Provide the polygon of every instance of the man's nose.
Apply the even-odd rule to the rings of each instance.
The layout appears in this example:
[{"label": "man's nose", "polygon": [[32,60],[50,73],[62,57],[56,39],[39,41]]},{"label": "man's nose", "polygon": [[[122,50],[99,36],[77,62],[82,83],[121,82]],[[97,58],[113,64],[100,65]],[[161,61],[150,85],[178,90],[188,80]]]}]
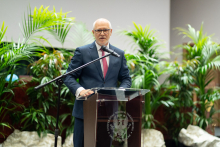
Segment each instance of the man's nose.
[{"label": "man's nose", "polygon": [[101,35],[104,35],[104,31],[102,29]]}]

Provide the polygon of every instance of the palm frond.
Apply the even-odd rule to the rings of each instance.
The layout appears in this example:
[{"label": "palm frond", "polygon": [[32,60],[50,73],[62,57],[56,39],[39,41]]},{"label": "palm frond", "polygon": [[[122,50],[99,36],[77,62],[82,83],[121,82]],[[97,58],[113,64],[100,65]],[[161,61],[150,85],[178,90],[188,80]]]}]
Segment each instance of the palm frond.
[{"label": "palm frond", "polygon": [[[181,45],[182,47],[188,51],[189,55],[187,55],[187,59],[189,60],[193,59],[197,56],[201,56],[204,46],[210,41],[210,36],[207,36],[203,34],[203,24],[202,24],[200,29],[201,30],[197,31],[192,27],[190,26],[192,25],[188,25],[188,30],[185,30],[187,29],[177,27],[176,29],[180,31],[180,33],[178,33],[183,35],[183,38],[187,37],[191,39],[193,41],[191,41],[186,45]],[[195,44],[193,45],[195,46],[191,46],[191,43]]]},{"label": "palm frond", "polygon": [[75,47],[83,46],[92,42],[95,40],[93,35],[92,32],[87,30],[85,24],[81,23],[75,23],[74,28],[73,26],[73,31],[71,33],[71,40],[73,43]]},{"label": "palm frond", "polygon": [[8,26],[4,27],[5,22],[3,20],[2,26],[0,30],[0,45],[2,41],[6,32]]},{"label": "palm frond", "polygon": [[34,47],[29,46],[31,45],[16,43],[12,42],[7,44],[0,49],[0,72],[8,67],[13,66],[18,66],[20,65],[19,61],[21,61],[25,60],[29,62],[33,61],[32,60],[31,58],[33,55],[37,55],[34,53],[38,51],[38,49],[41,50],[41,49]]},{"label": "palm frond", "polygon": [[135,29],[134,29],[131,31],[124,30],[119,32],[129,37],[133,40],[134,43],[138,45],[140,49],[138,49],[139,52],[143,54],[145,54],[156,59],[158,58],[158,52],[157,50],[162,47],[163,47],[163,45],[159,39],[158,39],[156,35],[157,31],[154,29],[150,29],[150,25],[146,25],[144,29],[143,28],[141,25],[138,25],[134,22],[133,22]]},{"label": "palm frond", "polygon": [[[68,12],[67,13],[63,13],[61,8],[60,13],[56,13],[54,7],[54,11],[50,11],[48,10],[49,6],[45,8],[44,9],[43,5],[38,9],[35,7],[32,15],[31,12],[31,8],[29,7],[27,16],[24,15],[24,19],[22,23],[23,29],[23,35],[27,41],[31,40],[31,37],[38,37],[33,35],[34,34],[38,32],[47,31],[48,31],[54,35],[57,40],[58,40],[63,44],[69,31],[71,27],[71,21],[75,18],[68,18],[66,17]],[[46,38],[43,39],[46,40]]]}]

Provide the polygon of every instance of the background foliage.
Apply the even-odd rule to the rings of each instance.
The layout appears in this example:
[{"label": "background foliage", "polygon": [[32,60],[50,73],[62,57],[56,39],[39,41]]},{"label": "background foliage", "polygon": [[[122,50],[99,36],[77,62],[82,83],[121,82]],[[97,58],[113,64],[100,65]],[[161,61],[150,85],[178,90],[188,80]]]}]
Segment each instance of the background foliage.
[{"label": "background foliage", "polygon": [[126,54],[127,63],[130,70],[130,74],[132,78],[132,88],[150,89],[151,91],[145,95],[145,112],[143,115],[145,122],[143,125],[144,128],[156,128],[156,124],[161,124],[154,118],[154,114],[160,105],[165,105],[163,106],[169,107],[173,105],[173,97],[168,94],[168,91],[161,90],[165,87],[165,83],[161,84],[159,83],[158,79],[160,75],[170,72],[165,68],[165,63],[160,60],[158,56],[158,51],[163,45],[156,36],[157,30],[151,30],[149,24],[144,28],[140,25],[138,25],[134,22],[135,29],[131,31],[125,30],[120,32],[125,35],[126,35],[132,39],[139,47],[138,51],[139,53],[135,55]]},{"label": "background foliage", "polygon": [[[61,74],[63,66],[67,69],[67,65],[63,65],[61,64],[68,64],[68,62],[64,62],[64,56],[68,57],[66,61],[70,61],[69,57],[73,55],[65,50],[56,51],[56,50],[51,54],[49,50],[45,47],[43,43],[46,42],[52,46],[49,42],[44,36],[45,31],[47,31],[55,37],[62,44],[63,44],[69,31],[71,27],[73,18],[68,18],[67,13],[63,13],[61,8],[60,12],[56,13],[55,8],[51,11],[48,10],[48,7],[44,8],[42,5],[38,10],[35,6],[34,12],[31,12],[31,8],[28,9],[28,13],[24,18],[22,26],[24,39],[21,42],[20,40],[16,43],[13,42],[9,43],[2,43],[7,27],[5,27],[3,22],[1,29],[0,35],[1,39],[0,57],[1,57],[0,63],[1,81],[2,81],[0,86],[1,92],[1,113],[4,117],[9,111],[16,108],[10,106],[21,106],[13,102],[12,99],[14,93],[12,88],[20,86],[20,84],[15,82],[9,81],[10,82],[5,81],[5,77],[9,74],[13,74],[14,70],[19,68],[23,66],[22,61],[33,63],[30,70],[34,76],[33,81],[36,84],[44,83],[53,78]],[[43,131],[44,135],[54,127],[55,121],[54,117],[47,113],[50,108],[55,106],[56,98],[56,91],[50,86],[46,87],[39,93],[31,91],[33,87],[28,90],[28,94],[33,93],[37,95],[30,95],[29,107],[23,107],[22,111],[13,112],[14,118],[14,123],[19,123],[15,121],[22,123],[22,130],[34,130],[38,132],[39,136]],[[10,127],[10,124],[1,122],[1,126],[5,126]],[[34,63],[34,57],[38,58],[44,56],[40,60]],[[7,98],[4,93],[11,93]],[[63,93],[67,92],[64,89]],[[41,35],[38,34],[42,31]],[[64,53],[62,55],[61,51]],[[1,121],[3,118],[1,116]],[[47,97],[45,100],[45,96]],[[50,74],[53,73],[54,75]],[[37,96],[34,98],[32,97]]]},{"label": "background foliage", "polygon": [[[179,46],[185,49],[186,49],[187,53],[186,58],[187,62],[191,65],[190,72],[191,76],[193,77],[194,89],[198,97],[197,106],[195,106],[196,115],[196,119],[195,120],[197,124],[198,125],[205,130],[208,125],[213,123],[213,121],[212,117],[214,114],[219,112],[214,109],[214,102],[220,98],[219,95],[219,90],[214,87],[210,88],[206,87],[215,79],[213,72],[215,70],[219,70],[220,64],[220,57],[219,53],[220,49],[220,45],[212,41],[211,36],[207,36],[206,34],[203,34],[203,25],[202,23],[200,30],[197,31],[189,25],[188,26],[188,30],[181,28],[177,28],[180,32],[180,34],[183,34],[185,38],[186,37],[190,38],[192,41],[185,45],[181,45]],[[208,109],[210,109],[210,113],[208,114],[207,115]]]}]

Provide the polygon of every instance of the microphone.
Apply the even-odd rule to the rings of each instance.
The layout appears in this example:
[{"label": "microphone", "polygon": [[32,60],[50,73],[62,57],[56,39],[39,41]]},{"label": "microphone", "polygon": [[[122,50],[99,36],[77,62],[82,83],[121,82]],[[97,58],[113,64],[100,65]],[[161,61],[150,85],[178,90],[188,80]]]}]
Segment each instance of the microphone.
[{"label": "microphone", "polygon": [[113,55],[114,56],[119,57],[121,56],[112,50],[103,45],[102,47],[101,45],[101,48],[102,50],[107,52]]}]

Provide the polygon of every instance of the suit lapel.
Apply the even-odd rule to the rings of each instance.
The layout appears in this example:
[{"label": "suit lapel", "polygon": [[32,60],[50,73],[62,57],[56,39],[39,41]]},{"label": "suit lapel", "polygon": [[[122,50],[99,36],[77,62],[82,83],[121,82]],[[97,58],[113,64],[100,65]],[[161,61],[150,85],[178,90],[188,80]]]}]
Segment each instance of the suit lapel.
[{"label": "suit lapel", "polygon": [[[112,55],[110,55],[109,58],[109,64],[107,73],[105,79],[106,79],[111,72],[112,69],[114,64],[117,60],[116,57],[115,57]],[[109,48],[113,50],[114,52],[114,47],[111,46],[113,45],[109,44]]]},{"label": "suit lapel", "polygon": [[[99,58],[97,50],[95,43],[94,41],[90,47],[90,50],[89,51],[92,58],[92,60],[94,60],[98,58]],[[94,63],[97,69],[99,74],[102,78],[104,80],[103,74],[102,71],[100,61],[98,61],[94,62]]]}]

